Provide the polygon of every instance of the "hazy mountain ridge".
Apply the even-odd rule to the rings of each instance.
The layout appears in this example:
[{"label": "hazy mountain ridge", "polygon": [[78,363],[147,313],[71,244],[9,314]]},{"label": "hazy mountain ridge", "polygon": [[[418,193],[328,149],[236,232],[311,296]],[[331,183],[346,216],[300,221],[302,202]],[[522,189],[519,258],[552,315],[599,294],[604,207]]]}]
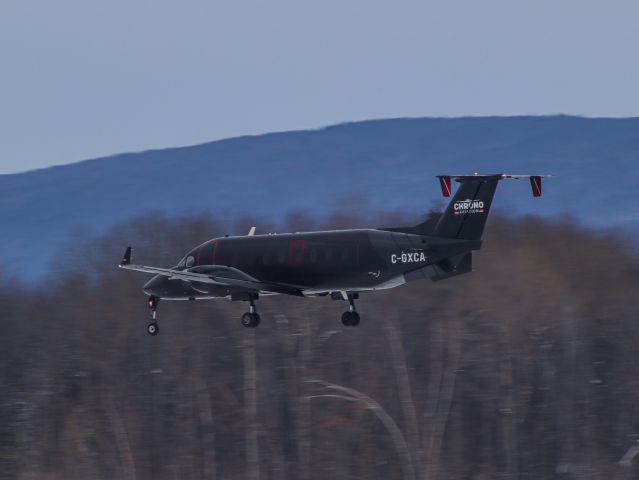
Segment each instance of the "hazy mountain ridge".
[{"label": "hazy mountain ridge", "polygon": [[512,213],[535,212],[544,215],[567,213],[593,226],[622,226],[639,232],[639,205],[634,196],[639,174],[639,119],[592,119],[562,116],[542,117],[507,117],[390,119],[341,124],[317,130],[286,132],[234,138],[194,146],[123,154],[29,172],[0,176],[0,245],[5,253],[0,268],[37,277],[74,230],[83,227],[100,232],[115,222],[153,210],[172,215],[209,210],[226,220],[248,213],[276,220],[291,210],[300,209],[319,213],[337,208],[341,199],[368,198],[364,208],[379,210],[403,208],[419,216],[440,196],[434,174],[471,172],[550,173],[557,177],[545,183],[542,200],[531,199],[528,186],[519,182],[504,183],[498,193],[494,208]]}]

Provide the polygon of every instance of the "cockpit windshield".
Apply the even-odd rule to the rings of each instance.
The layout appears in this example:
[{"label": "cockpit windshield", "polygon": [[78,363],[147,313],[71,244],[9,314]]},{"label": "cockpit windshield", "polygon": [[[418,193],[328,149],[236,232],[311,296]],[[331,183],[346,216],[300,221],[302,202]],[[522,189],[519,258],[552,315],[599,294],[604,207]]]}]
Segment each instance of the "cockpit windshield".
[{"label": "cockpit windshield", "polygon": [[174,268],[179,270],[183,270],[189,268],[193,266],[195,262],[195,258],[192,253],[190,253],[182,259]]}]

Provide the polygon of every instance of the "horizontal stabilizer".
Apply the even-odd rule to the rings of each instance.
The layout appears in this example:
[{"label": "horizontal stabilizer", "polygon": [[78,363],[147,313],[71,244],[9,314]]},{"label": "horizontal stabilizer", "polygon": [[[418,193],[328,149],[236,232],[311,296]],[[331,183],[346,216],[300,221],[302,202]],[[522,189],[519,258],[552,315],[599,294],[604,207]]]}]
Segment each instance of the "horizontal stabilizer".
[{"label": "horizontal stabilizer", "polygon": [[512,179],[518,180],[521,179],[529,179],[534,197],[540,197],[542,194],[542,178],[551,178],[551,175],[521,175],[499,174],[482,174],[476,173],[471,175],[442,175],[436,176],[439,180],[442,193],[444,197],[450,197],[452,192],[451,183],[451,179],[454,179],[457,183],[480,182],[485,182],[493,180]]}]

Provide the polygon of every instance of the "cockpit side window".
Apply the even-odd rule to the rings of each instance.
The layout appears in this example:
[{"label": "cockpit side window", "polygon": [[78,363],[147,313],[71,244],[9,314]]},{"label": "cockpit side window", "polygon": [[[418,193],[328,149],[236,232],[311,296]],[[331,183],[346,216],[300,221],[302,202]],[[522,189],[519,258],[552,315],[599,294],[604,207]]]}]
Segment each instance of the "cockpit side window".
[{"label": "cockpit side window", "polygon": [[182,258],[175,268],[181,270],[182,270],[193,267],[195,264],[196,256],[197,252],[198,251],[194,250],[190,252],[186,255],[186,256]]}]

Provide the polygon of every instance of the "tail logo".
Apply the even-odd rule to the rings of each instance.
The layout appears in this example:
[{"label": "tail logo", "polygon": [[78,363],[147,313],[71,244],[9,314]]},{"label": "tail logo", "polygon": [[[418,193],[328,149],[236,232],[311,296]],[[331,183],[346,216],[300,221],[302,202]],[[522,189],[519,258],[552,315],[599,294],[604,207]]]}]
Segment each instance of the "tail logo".
[{"label": "tail logo", "polygon": [[481,200],[465,199],[467,200],[463,200],[454,202],[453,206],[453,210],[454,215],[458,215],[478,213],[484,213],[484,202]]}]

